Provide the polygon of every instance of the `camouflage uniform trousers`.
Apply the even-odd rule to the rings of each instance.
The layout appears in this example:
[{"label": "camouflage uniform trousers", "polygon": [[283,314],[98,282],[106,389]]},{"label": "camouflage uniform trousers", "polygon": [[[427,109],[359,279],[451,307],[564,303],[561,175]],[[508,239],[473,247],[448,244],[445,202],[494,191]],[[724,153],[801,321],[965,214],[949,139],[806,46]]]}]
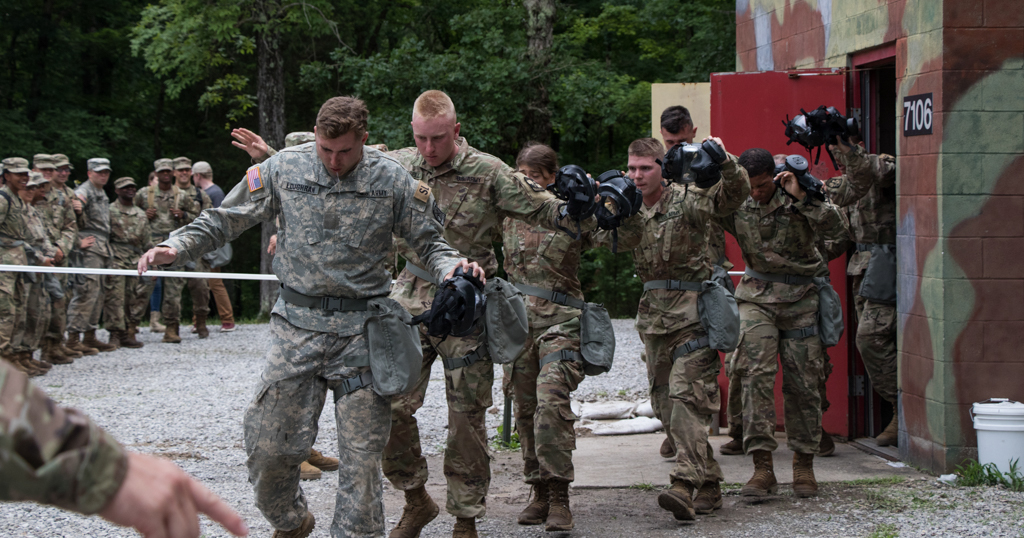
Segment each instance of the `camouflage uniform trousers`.
[{"label": "camouflage uniform trousers", "polygon": [[[183,278],[164,277],[162,288],[161,320],[165,325],[171,323],[179,323],[180,319],[182,298],[182,291],[186,284],[187,279]],[[169,270],[183,270],[181,269],[166,269]]]},{"label": "camouflage uniform trousers", "polygon": [[[103,306],[103,290],[111,285],[103,275],[86,275],[80,274],[71,276],[74,280],[72,297],[68,306],[68,316],[67,323],[69,331],[80,333],[97,329]],[[75,266],[86,268],[107,268],[110,260],[108,257],[102,256],[90,250],[81,251],[80,263]]]},{"label": "camouflage uniform trousers", "polygon": [[560,350],[580,351],[580,319],[577,317],[563,323],[541,328],[531,328],[527,346],[516,360],[504,366],[509,372],[512,396],[515,403],[515,418],[523,455],[525,483],[536,484],[552,479],[571,483],[575,479],[571,453],[576,447],[574,424],[577,419],[570,408],[570,395],[584,378],[582,365],[576,362],[558,360],[539,367],[541,357]]},{"label": "camouflage uniform trousers", "polygon": [[[44,338],[51,339],[57,341],[63,341],[67,323],[67,310],[69,299],[72,295],[72,291],[69,287],[69,275],[65,274],[54,274],[65,293],[61,299],[51,298],[51,313]],[[53,265],[60,267],[68,267],[69,265],[67,256],[59,263]]]},{"label": "camouflage uniform trousers", "polygon": [[685,343],[706,335],[699,324],[667,334],[648,334],[644,336],[645,351],[648,359],[658,365],[669,365],[668,394],[671,406],[667,415],[669,426],[668,430],[677,449],[675,465],[669,479],[689,482],[698,488],[706,482],[720,482],[724,480],[723,473],[713,454],[713,450],[708,441],[708,430],[714,416],[720,409],[721,399],[717,378],[721,366],[718,352],[708,347],[695,350],[673,361],[674,352]]},{"label": "camouflage uniform trousers", "polygon": [[[343,381],[367,371],[370,367],[348,367],[345,362],[364,361],[370,352],[363,334],[340,338],[335,334],[304,330],[291,324],[281,316],[273,315],[271,321],[271,345],[257,391],[244,415],[244,435],[250,483],[254,486],[256,506],[276,530],[292,530],[301,524],[308,509],[300,484],[300,464],[306,460],[318,432],[318,421],[329,389],[337,390]],[[381,455],[388,438],[390,425],[389,398],[379,396],[368,386],[335,399],[340,465],[334,517],[331,528],[331,537],[383,536],[384,527],[381,472]]]},{"label": "camouflage uniform trousers", "polygon": [[[485,499],[490,485],[490,455],[488,451],[485,421],[485,412],[492,404],[492,389],[494,378],[493,361],[486,357],[468,366],[452,370],[444,369],[448,411],[448,430],[443,467],[448,487],[447,492],[446,510],[455,517],[470,518],[483,517],[486,513]],[[482,345],[485,339],[482,327],[478,327],[474,335],[458,338],[450,336],[438,343],[426,335],[425,328],[421,325],[421,343],[424,359],[420,376],[414,388],[406,394],[395,396],[392,401],[392,423],[391,436],[384,451],[383,471],[396,489],[405,491],[425,486],[428,476],[427,460],[423,456],[415,413],[423,404],[433,364],[438,357],[456,358],[465,356]]]},{"label": "camouflage uniform trousers", "polygon": [[650,336],[640,332],[639,337],[646,347],[641,353],[641,361],[647,366],[650,399],[655,416],[662,424],[667,437],[671,438],[671,421],[673,402],[669,396],[669,384],[672,367],[670,356],[659,359],[657,356],[652,357],[647,347],[647,341]]},{"label": "camouflage uniform trousers", "polygon": [[[188,278],[187,286],[191,294],[193,310],[193,315],[199,315],[208,316],[210,312],[209,304],[210,292],[209,285],[206,278]],[[188,271],[197,272],[211,272],[209,265],[204,259],[201,258],[196,261],[195,268]]]},{"label": "camouflage uniform trousers", "polygon": [[[104,299],[103,316],[105,327],[109,330],[126,330],[129,324],[133,323],[138,324],[142,319],[155,283],[154,277],[144,276],[111,276],[106,277],[107,286]],[[125,269],[130,270],[135,268],[134,264],[124,260],[116,260],[114,264],[116,269]]]},{"label": "camouflage uniform trousers", "polygon": [[27,281],[24,285],[27,289],[27,299],[25,311],[25,322],[24,329],[16,340],[13,348],[15,352],[33,352],[40,348],[40,344],[47,327],[51,311],[50,297],[44,287],[44,273],[38,273],[34,275],[36,282]]},{"label": "camouflage uniform trousers", "polygon": [[[14,347],[24,331],[26,322],[26,308],[28,300],[28,288],[21,273],[9,272],[0,272],[0,354],[8,355],[14,352]],[[4,263],[9,261],[3,258]]]},{"label": "camouflage uniform trousers", "polygon": [[789,448],[798,453],[815,453],[820,442],[822,413],[820,388],[824,374],[824,350],[819,335],[813,335],[800,339],[792,338],[780,339],[780,331],[799,329],[817,324],[818,298],[816,293],[810,292],[799,300],[791,303],[754,303],[739,301],[741,325],[741,340],[733,361],[734,375],[738,378],[741,390],[744,452],[749,453],[754,450],[775,450],[778,445],[774,437],[776,422],[774,386],[779,367],[778,357],[782,363],[785,423]]},{"label": "camouflage uniform trousers", "polygon": [[[897,372],[897,339],[896,306],[870,301],[858,295],[855,299],[855,305],[858,318],[857,332],[855,341],[873,388],[885,400],[896,406],[898,389]],[[853,290],[859,290],[864,275],[856,275],[853,279]]]},{"label": "camouflage uniform trousers", "polygon": [[[733,361],[735,351],[726,355],[725,359],[727,374],[729,381],[727,411],[727,415],[729,428],[728,435],[735,439],[743,439],[741,384],[739,378],[734,374]],[[826,383],[834,368],[826,349],[824,355],[824,375],[819,385],[819,391],[821,399],[821,409],[823,414],[829,409],[830,403],[827,398],[826,389]]]}]

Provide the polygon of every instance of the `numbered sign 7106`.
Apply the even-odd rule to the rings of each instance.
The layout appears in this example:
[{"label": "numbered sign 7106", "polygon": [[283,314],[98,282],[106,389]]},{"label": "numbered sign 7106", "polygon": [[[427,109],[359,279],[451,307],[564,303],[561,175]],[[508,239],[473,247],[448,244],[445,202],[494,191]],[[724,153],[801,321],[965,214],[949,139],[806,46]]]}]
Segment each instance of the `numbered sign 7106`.
[{"label": "numbered sign 7106", "polygon": [[903,124],[903,132],[904,136],[912,136],[932,134],[933,116],[933,102],[932,93],[913,95],[904,97],[903,104],[904,119]]}]

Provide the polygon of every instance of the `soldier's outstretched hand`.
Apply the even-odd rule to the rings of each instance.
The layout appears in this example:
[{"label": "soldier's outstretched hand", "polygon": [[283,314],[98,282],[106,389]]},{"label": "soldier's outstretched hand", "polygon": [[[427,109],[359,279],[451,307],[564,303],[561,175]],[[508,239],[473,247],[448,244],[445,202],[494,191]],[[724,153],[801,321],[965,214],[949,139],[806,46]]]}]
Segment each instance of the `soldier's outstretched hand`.
[{"label": "soldier's outstretched hand", "polygon": [[246,536],[248,532],[247,526],[238,514],[221,499],[168,460],[147,455],[129,452],[127,473],[121,487],[99,516],[116,524],[136,528],[144,537],[177,538],[197,538],[200,532],[198,513],[204,513],[236,536]]},{"label": "soldier's outstretched hand", "polygon": [[454,276],[454,270],[460,268],[462,268],[465,273],[471,274],[480,280],[481,283],[486,284],[485,274],[483,269],[475,262],[469,262],[465,259],[461,259],[456,267],[445,276],[443,280],[448,280]]},{"label": "soldier's outstretched hand", "polygon": [[156,247],[151,249],[141,256],[138,262],[138,272],[141,276],[151,266],[157,266],[171,263],[177,259],[177,249],[166,247]]},{"label": "soldier's outstretched hand", "polygon": [[254,159],[261,159],[268,153],[269,147],[262,137],[245,128],[237,128],[232,130],[231,134],[236,140],[231,144],[245,151]]}]

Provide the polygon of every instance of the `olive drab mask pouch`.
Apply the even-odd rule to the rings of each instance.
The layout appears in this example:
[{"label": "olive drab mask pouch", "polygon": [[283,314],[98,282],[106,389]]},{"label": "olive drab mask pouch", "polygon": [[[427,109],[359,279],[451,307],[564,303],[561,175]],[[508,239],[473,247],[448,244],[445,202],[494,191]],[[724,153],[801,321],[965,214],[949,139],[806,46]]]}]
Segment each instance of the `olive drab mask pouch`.
[{"label": "olive drab mask pouch", "polygon": [[584,363],[584,373],[591,376],[608,372],[612,366],[616,343],[609,313],[603,305],[595,303],[584,303],[580,317],[581,327],[581,336],[580,345]]},{"label": "olive drab mask pouch", "polygon": [[368,300],[369,316],[364,325],[364,331],[369,351],[369,364],[372,375],[372,388],[378,395],[387,396],[405,393],[412,389],[419,378],[423,359],[419,334],[416,326],[410,325],[411,315],[394,300],[386,297],[379,297]]},{"label": "olive drab mask pouch", "polygon": [[523,295],[515,286],[503,279],[496,277],[490,277],[483,288],[486,299],[485,316],[485,324],[488,352],[493,362],[499,364],[511,363],[521,352],[527,341],[529,330],[527,312]]},{"label": "olive drab mask pouch", "polygon": [[819,302],[819,313],[818,334],[824,346],[829,347],[836,346],[843,334],[844,330],[841,301],[839,296],[827,277],[814,277],[814,282],[817,287]]},{"label": "olive drab mask pouch", "polygon": [[718,282],[713,280],[707,280],[702,283],[698,298],[698,314],[702,325],[708,335],[709,347],[716,350],[727,352],[734,351],[738,345],[740,336],[740,321],[737,303],[733,295],[728,289]]},{"label": "olive drab mask pouch", "polygon": [[879,303],[894,305],[897,299],[896,288],[896,275],[897,267],[896,250],[894,245],[879,244],[871,246],[870,253],[870,258],[860,287],[858,291],[858,295],[868,300]]}]

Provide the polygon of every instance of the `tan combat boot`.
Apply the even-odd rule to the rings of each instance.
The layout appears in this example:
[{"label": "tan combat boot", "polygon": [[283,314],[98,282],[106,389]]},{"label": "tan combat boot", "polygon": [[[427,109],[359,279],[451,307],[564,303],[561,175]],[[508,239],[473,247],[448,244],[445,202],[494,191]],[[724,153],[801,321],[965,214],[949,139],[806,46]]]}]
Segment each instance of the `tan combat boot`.
[{"label": "tan combat boot", "polygon": [[55,339],[45,338],[42,344],[42,351],[41,358],[46,361],[52,364],[68,364],[72,363],[74,359],[62,353],[59,344]]},{"label": "tan combat boot", "polygon": [[538,525],[544,523],[548,516],[549,510],[549,504],[548,487],[547,482],[543,481],[532,485],[531,490],[532,501],[529,504],[521,513],[518,517],[518,523],[521,525]]},{"label": "tan combat boot", "polygon": [[452,534],[452,538],[479,538],[475,527],[475,518],[457,518]]},{"label": "tan combat boot", "polygon": [[82,340],[82,344],[96,349],[102,352],[111,352],[118,349],[116,342],[108,343],[103,343],[96,338],[96,330],[91,330],[86,332],[85,332]]},{"label": "tan combat boot", "polygon": [[322,471],[318,468],[312,465],[307,461],[303,461],[300,465],[300,480],[316,480],[320,479],[322,475]]},{"label": "tan combat boot", "polygon": [[439,508],[426,491],[423,486],[404,492],[406,502],[401,519],[389,535],[389,538],[418,538],[423,527],[436,518],[439,513]]},{"label": "tan combat boot", "polygon": [[325,456],[315,449],[311,448],[310,451],[310,455],[307,461],[309,464],[323,471],[334,471],[338,469],[340,463],[338,459]]},{"label": "tan combat boot", "polygon": [[13,365],[15,369],[16,369],[30,377],[34,377],[42,375],[44,373],[30,363],[25,363],[22,356],[19,354],[14,353],[7,355],[3,355],[2,359]]},{"label": "tan combat boot", "polygon": [[724,444],[720,447],[720,454],[725,455],[743,455],[743,445],[742,438],[736,438],[734,437],[728,442]]},{"label": "tan combat boot", "polygon": [[697,492],[693,501],[694,511],[698,514],[710,514],[715,510],[720,509],[723,505],[723,499],[719,482],[716,480],[709,482],[705,482]]},{"label": "tan combat boot", "polygon": [[66,339],[62,336],[57,342],[60,352],[65,356],[74,359],[80,358],[84,355],[79,351],[73,350],[66,346]]},{"label": "tan combat boot", "polygon": [[100,352],[98,349],[87,346],[83,344],[79,341],[79,332],[69,332],[67,347],[84,355],[96,355]]},{"label": "tan combat boot", "polygon": [[794,494],[798,497],[809,497],[817,495],[818,491],[818,487],[813,470],[813,454],[808,454],[794,453],[793,466],[793,488]]},{"label": "tan combat boot", "polygon": [[162,323],[160,323],[160,312],[156,310],[149,310],[149,332],[154,333],[161,333],[167,330],[167,327]]},{"label": "tan combat boot", "polygon": [[671,488],[661,493],[658,497],[658,503],[660,507],[673,513],[676,520],[695,520],[695,512],[693,503],[691,499],[691,494],[693,487],[690,483],[677,479],[673,479]]},{"label": "tan combat boot", "polygon": [[877,446],[898,446],[898,416],[895,415],[889,424],[875,439]]},{"label": "tan combat boot", "polygon": [[308,511],[303,521],[298,528],[288,531],[276,530],[271,538],[306,538],[311,534],[315,526],[315,519],[311,512]]},{"label": "tan combat boot", "polygon": [[181,339],[178,333],[179,324],[175,322],[176,323],[167,323],[162,342],[167,343],[180,343]]},{"label": "tan combat boot", "polygon": [[663,442],[660,448],[659,452],[661,456],[666,459],[674,459],[676,455],[676,449],[674,444],[670,436],[667,436]]},{"label": "tan combat boot", "polygon": [[772,452],[767,450],[754,450],[752,453],[755,470],[754,474],[741,490],[739,495],[747,497],[761,497],[773,494],[777,491],[778,484],[774,473],[773,464]]},{"label": "tan combat boot", "polygon": [[133,323],[129,325],[128,330],[121,334],[120,344],[124,347],[136,349],[145,346],[142,342],[138,341],[135,336],[138,332],[137,325]]},{"label": "tan combat boot", "polygon": [[204,339],[209,337],[209,331],[206,325],[207,316],[205,315],[196,314],[194,327],[200,339]]},{"label": "tan combat boot", "polygon": [[573,517],[570,509],[568,487],[569,489],[569,482],[558,480],[548,480],[549,500],[549,512],[546,520],[545,530],[548,532],[565,531],[569,531],[573,529],[574,525]]},{"label": "tan combat boot", "polygon": [[823,457],[827,457],[833,455],[835,451],[835,445],[833,439],[826,431],[822,430],[821,438],[818,449],[818,456]]},{"label": "tan combat boot", "polygon": [[52,364],[48,363],[49,362],[35,360],[33,357],[34,351],[24,351],[17,354],[22,363],[38,370],[41,374],[45,374],[52,368]]}]

